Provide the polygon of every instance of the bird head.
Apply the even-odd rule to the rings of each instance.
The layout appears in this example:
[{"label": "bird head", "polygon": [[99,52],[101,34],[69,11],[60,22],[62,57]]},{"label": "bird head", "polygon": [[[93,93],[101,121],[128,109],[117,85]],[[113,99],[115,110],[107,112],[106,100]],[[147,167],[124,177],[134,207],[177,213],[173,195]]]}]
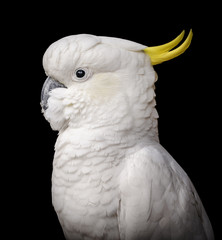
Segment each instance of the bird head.
[{"label": "bird head", "polygon": [[149,47],[130,41],[116,38],[104,37],[100,37],[92,35],[84,34],[69,36],[61,39],[53,43],[46,51],[43,58],[43,65],[45,72],[48,77],[44,84],[41,95],[41,102],[42,110],[46,119],[50,122],[52,128],[59,131],[68,127],[76,128],[81,127],[100,128],[105,127],[109,127],[116,131],[125,131],[146,132],[152,129],[156,129],[156,120],[158,116],[155,109],[155,101],[154,84],[157,78],[153,65],[166,61],[184,52],[189,45],[192,37],[192,31],[183,44],[179,48],[169,51],[180,42],[184,33],[183,31],[176,39],[167,44],[156,47]]}]

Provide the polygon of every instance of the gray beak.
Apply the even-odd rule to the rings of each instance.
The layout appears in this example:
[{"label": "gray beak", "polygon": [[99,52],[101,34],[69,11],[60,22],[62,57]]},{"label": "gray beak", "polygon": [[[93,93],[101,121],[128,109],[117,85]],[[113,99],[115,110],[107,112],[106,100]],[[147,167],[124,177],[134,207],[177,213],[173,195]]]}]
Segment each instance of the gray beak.
[{"label": "gray beak", "polygon": [[49,94],[53,89],[58,88],[66,88],[65,85],[64,85],[56,80],[52,79],[54,78],[48,77],[45,82],[42,89],[41,94],[41,105],[44,111],[45,110],[46,110],[48,106],[47,101],[48,103]]}]

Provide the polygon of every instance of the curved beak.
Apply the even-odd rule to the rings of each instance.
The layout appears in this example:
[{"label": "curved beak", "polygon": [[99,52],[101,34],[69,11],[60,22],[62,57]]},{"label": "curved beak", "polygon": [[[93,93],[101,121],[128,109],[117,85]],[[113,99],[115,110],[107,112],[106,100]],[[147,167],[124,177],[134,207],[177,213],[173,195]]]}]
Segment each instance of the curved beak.
[{"label": "curved beak", "polygon": [[48,106],[48,99],[50,95],[49,94],[53,89],[58,88],[66,88],[66,86],[54,79],[50,77],[48,77],[44,83],[41,93],[41,105],[44,111],[45,110],[46,110]]}]

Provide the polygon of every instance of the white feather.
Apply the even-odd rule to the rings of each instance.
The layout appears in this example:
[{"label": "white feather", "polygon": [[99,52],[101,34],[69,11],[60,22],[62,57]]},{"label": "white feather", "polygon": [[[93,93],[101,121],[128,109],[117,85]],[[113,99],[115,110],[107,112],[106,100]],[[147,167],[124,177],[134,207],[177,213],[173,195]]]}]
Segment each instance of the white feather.
[{"label": "white feather", "polygon": [[[48,108],[43,112],[53,129],[60,131],[55,147],[55,154],[53,163],[52,186],[52,196],[53,204],[67,240],[82,239],[95,239],[132,240],[141,239],[158,240],[213,239],[213,233],[210,223],[200,200],[191,182],[186,174],[170,155],[159,144],[157,124],[158,114],[155,108],[155,99],[154,84],[157,79],[157,75],[151,65],[149,57],[142,51],[145,46],[125,40],[105,37],[98,37],[84,34],[64,38],[51,45],[44,55],[43,63],[47,75],[64,84],[68,88],[53,89],[48,100]],[[90,71],[89,79],[83,82],[74,81],[75,70],[81,67],[86,68]]]}]

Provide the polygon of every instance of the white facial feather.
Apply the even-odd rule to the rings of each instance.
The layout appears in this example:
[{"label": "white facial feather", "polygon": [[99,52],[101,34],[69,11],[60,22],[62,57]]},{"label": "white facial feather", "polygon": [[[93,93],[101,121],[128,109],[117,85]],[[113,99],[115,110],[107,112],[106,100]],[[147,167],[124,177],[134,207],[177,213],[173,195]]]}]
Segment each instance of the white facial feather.
[{"label": "white facial feather", "polygon": [[[83,34],[79,35],[66,37],[52,44],[47,50],[43,59],[43,63],[46,74],[51,77],[64,84],[68,89],[56,89],[51,92],[51,96],[48,102],[48,108],[45,112],[46,119],[50,122],[53,129],[60,130],[67,126],[78,127],[85,125],[91,128],[98,127],[113,126],[112,131],[122,131],[130,129],[133,133],[137,132],[140,135],[144,135],[148,132],[157,139],[157,116],[155,106],[154,82],[156,81],[156,75],[150,63],[150,59],[142,50],[145,46],[129,41],[121,39],[103,37],[99,37]],[[87,69],[89,76],[84,82],[78,82],[74,77],[75,71],[80,68]]]}]

